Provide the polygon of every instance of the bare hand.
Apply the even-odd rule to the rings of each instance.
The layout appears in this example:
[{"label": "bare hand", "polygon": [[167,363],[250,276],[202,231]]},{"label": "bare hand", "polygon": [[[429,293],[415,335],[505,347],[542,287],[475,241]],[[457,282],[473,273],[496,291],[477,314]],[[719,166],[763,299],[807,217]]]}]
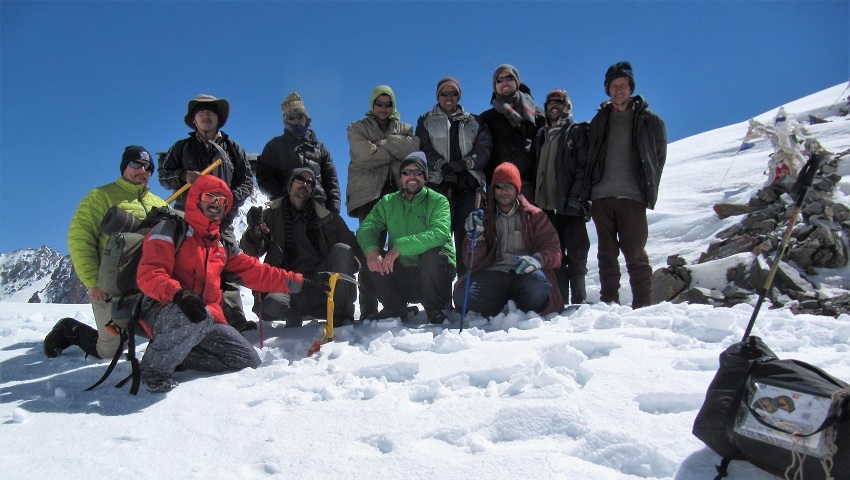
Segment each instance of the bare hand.
[{"label": "bare hand", "polygon": [[384,258],[380,255],[378,250],[372,250],[367,255],[367,262],[369,270],[373,272],[379,273],[383,275],[387,273],[385,266]]},{"label": "bare hand", "polygon": [[100,301],[105,301],[109,299],[109,295],[99,288],[98,287],[94,287],[88,289],[90,299]]},{"label": "bare hand", "polygon": [[384,257],[385,267],[388,273],[393,273],[394,263],[400,254],[396,247],[392,247],[387,253]]}]

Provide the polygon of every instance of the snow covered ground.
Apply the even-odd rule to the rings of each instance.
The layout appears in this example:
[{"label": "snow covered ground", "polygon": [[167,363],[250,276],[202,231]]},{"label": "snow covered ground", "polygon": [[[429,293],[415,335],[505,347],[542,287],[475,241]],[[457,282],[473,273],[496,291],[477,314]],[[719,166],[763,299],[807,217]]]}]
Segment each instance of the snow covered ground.
[{"label": "snow covered ground", "polygon": [[[124,361],[106,384],[91,392],[82,391],[101,376],[107,363],[86,358],[76,347],[49,361],[42,353],[41,340],[59,318],[69,316],[94,324],[88,305],[42,305],[0,301],[0,462],[3,478],[228,478],[393,479],[397,478],[588,479],[658,478],[684,480],[711,479],[719,458],[689,432],[723,348],[739,340],[753,311],[749,304],[728,308],[664,303],[635,311],[626,306],[586,305],[566,315],[545,317],[513,311],[491,319],[472,318],[465,331],[387,321],[337,329],[337,339],[310,359],[304,355],[321,328],[314,323],[296,330],[266,323],[259,369],[219,375],[178,372],[179,387],[166,395],[141,392],[136,398],[111,386],[130,371]],[[680,254],[693,263],[715,233],[737,220],[718,220],[710,208],[720,201],[745,202],[763,183],[770,146],[766,140],[735,156],[748,125],[744,122],[672,143],[656,210],[651,212],[649,251],[654,268],[664,267],[667,255]],[[837,377],[850,381],[850,316],[835,319],[763,308],[754,329],[781,358],[795,358],[817,365]],[[837,152],[850,148],[850,123],[846,117],[830,117],[831,123],[808,127],[830,151]],[[802,120],[812,111],[824,116],[847,85],[842,84],[785,106]],[[726,264],[717,262],[696,267],[693,279],[702,286],[722,286]],[[741,461],[730,465],[731,478],[760,480],[775,478]],[[850,269],[822,272],[816,280],[839,286],[848,284]],[[589,266],[590,301],[599,300],[595,257]],[[850,180],[845,180],[838,195],[850,195]],[[771,122],[774,110],[757,118]],[[258,346],[258,331],[247,335]],[[620,297],[630,302],[628,287]]]}]

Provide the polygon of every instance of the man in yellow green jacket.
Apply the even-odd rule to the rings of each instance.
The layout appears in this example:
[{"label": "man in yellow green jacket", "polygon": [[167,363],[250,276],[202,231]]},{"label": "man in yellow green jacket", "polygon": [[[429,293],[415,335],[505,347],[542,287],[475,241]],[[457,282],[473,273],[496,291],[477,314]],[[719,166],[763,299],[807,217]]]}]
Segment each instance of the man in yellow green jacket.
[{"label": "man in yellow green jacket", "polygon": [[[370,319],[405,318],[408,303],[421,303],[426,311],[429,322],[439,324],[447,320],[443,310],[451,304],[451,283],[456,271],[455,253],[451,236],[451,214],[447,198],[425,186],[427,167],[424,153],[417,151],[408,155],[400,162],[399,191],[383,196],[366,217],[357,232],[357,240],[367,259],[368,275],[384,308]],[[383,252],[383,231],[389,234],[389,251]]]},{"label": "man in yellow green jacket", "polygon": [[56,356],[71,345],[77,345],[89,355],[99,358],[112,358],[120,344],[120,338],[105,327],[112,319],[110,297],[99,288],[98,281],[101,254],[109,237],[100,231],[101,221],[109,208],[116,205],[140,220],[144,220],[150,210],[168,205],[164,200],[150,192],[148,184],[154,169],[154,163],[149,152],[141,146],[128,146],[123,153],[120,168],[121,176],[115,182],[95,188],[85,196],[72,217],[68,235],[69,252],[77,275],[88,290],[96,323],[97,330],[74,319],[66,318],[59,321],[45,339],[43,345],[46,356],[51,358]]}]

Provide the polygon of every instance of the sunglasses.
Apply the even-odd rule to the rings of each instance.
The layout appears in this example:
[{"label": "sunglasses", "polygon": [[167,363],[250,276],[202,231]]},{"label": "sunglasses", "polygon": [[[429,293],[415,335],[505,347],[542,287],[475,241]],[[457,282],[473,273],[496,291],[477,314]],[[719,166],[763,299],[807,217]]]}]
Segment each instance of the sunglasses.
[{"label": "sunglasses", "polygon": [[229,202],[226,196],[213,193],[201,193],[201,200],[207,203],[213,204],[214,203],[223,206],[227,206]]},{"label": "sunglasses", "polygon": [[388,108],[392,108],[393,106],[393,102],[384,102],[376,100],[377,101],[374,101],[373,105],[377,107]]},{"label": "sunglasses", "polygon": [[459,93],[456,91],[451,91],[449,92],[440,92],[439,96],[440,95],[442,97],[455,97],[459,96]]},{"label": "sunglasses", "polygon": [[296,182],[304,185],[311,188],[314,188],[316,183],[314,180],[305,178],[299,175],[295,177],[294,176],[293,182]]},{"label": "sunglasses", "polygon": [[294,114],[287,117],[287,121],[293,122],[296,121],[303,119],[306,117],[304,114],[298,113],[299,114]]},{"label": "sunglasses", "polygon": [[425,172],[421,169],[406,169],[401,171],[402,176],[423,176]]},{"label": "sunglasses", "polygon": [[557,99],[552,99],[548,100],[547,104],[551,104],[552,103],[561,105],[565,105],[565,100],[555,98]]},{"label": "sunglasses", "polygon": [[128,164],[129,167],[136,169],[143,168],[151,173],[154,169],[154,166],[152,162],[145,162],[138,160],[131,160]]},{"label": "sunglasses", "polygon": [[515,77],[512,75],[506,75],[502,76],[498,76],[495,80],[497,84],[500,84],[504,82],[510,82],[515,81]]}]

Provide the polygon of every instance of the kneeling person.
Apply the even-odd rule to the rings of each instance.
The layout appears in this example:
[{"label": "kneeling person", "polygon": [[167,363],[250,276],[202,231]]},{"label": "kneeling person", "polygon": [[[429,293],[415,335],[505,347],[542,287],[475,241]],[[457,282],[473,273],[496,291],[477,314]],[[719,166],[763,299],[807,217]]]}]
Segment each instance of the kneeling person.
[{"label": "kneeling person", "polygon": [[[469,234],[463,243],[463,261],[468,263],[471,246],[471,237],[474,232],[476,244],[473,253],[472,271],[466,309],[490,317],[498,314],[509,300],[514,300],[521,311],[536,311],[542,315],[561,310],[563,302],[553,269],[560,267],[562,256],[557,233],[544,212],[527,201],[519,192],[521,188],[520,173],[512,163],[502,163],[495,170],[492,178],[493,196],[485,212],[472,212],[466,222],[466,229]],[[463,309],[465,277],[457,282],[454,298],[458,310]]]},{"label": "kneeling person", "polygon": [[[274,201],[269,209],[263,210],[259,207],[253,207],[248,214],[248,226],[239,244],[245,253],[257,257],[266,255],[264,263],[301,274],[310,279],[317,279],[320,272],[335,272],[353,276],[359,269],[358,257],[366,263],[354,235],[340,216],[313,199],[316,180],[313,170],[308,167],[299,167],[290,171],[286,195]],[[255,305],[255,309],[262,308],[263,320],[285,320],[288,327],[301,326],[305,314],[319,319],[327,316],[327,294],[322,288],[307,288],[297,294],[271,294]],[[335,308],[333,323],[338,326],[351,322],[354,317],[355,285],[341,280],[336,285],[334,296]]]},{"label": "kneeling person", "polygon": [[136,280],[145,297],[142,307],[142,317],[150,327],[153,338],[146,349],[140,365],[142,380],[150,392],[166,392],[177,385],[172,376],[179,364],[188,369],[219,372],[259,366],[261,361],[253,346],[235,329],[227,324],[222,308],[221,274],[226,271],[239,276],[249,288],[277,292],[297,292],[313,283],[301,275],[263,264],[234,247],[226,248],[222,242],[220,231],[221,222],[233,204],[232,193],[224,181],[207,174],[198,178],[190,189],[185,206],[185,235],[175,252],[174,234],[178,223],[171,221],[161,222],[145,237]]}]

